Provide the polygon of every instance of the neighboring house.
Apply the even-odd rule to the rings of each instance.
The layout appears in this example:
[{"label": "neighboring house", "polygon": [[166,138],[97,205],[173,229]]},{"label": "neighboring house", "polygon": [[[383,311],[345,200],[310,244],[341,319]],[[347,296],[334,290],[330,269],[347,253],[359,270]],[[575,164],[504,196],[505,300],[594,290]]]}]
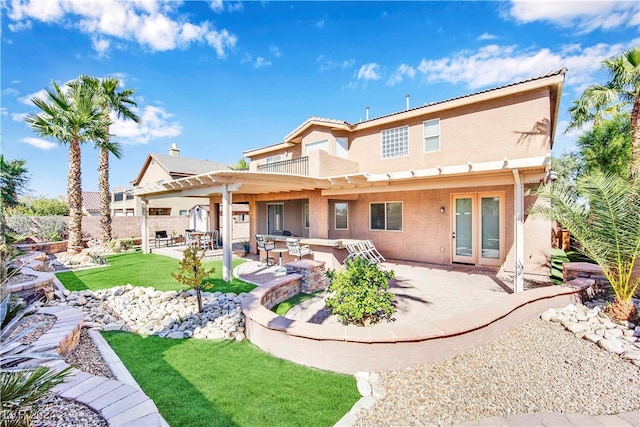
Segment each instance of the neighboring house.
[{"label": "neighboring house", "polygon": [[82,191],[82,209],[83,215],[94,216],[100,216],[100,199],[99,192]]},{"label": "neighboring house", "polygon": [[252,241],[255,233],[279,236],[284,229],[304,238],[313,246],[316,258],[328,260],[333,267],[341,255],[338,251],[344,241],[370,239],[387,258],[444,265],[458,263],[499,268],[505,272],[515,272],[517,287],[521,287],[523,273],[545,279],[549,276],[551,221],[529,218],[527,208],[536,203],[545,203],[535,195],[535,188],[548,180],[551,152],[566,68],[546,75],[448,100],[436,102],[356,123],[312,117],[288,134],[281,143],[245,151],[243,155],[251,160],[249,171],[213,171],[194,177],[164,183],[153,189],[140,190],[136,193],[149,200],[186,195],[208,196],[211,203],[230,200],[249,203]]},{"label": "neighboring house", "polygon": [[[222,163],[204,160],[181,157],[177,145],[173,143],[167,155],[159,153],[152,153],[148,154],[136,178],[131,182],[134,187],[150,188],[168,181],[200,174],[211,171],[222,170],[229,170],[228,166]],[[148,215],[157,215],[188,216],[190,208],[198,204],[208,204],[208,198],[184,198],[179,197],[149,201],[148,206]],[[130,189],[120,189],[113,191],[112,202],[112,214],[116,216],[127,215],[141,216],[141,207],[135,200]]]}]

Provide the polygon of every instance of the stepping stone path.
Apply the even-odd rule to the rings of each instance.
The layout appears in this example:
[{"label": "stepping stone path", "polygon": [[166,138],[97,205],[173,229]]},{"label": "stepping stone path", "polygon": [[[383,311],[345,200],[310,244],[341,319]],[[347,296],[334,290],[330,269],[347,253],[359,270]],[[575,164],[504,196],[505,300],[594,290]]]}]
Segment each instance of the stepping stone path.
[{"label": "stepping stone path", "polygon": [[245,320],[240,301],[246,294],[241,294],[214,292],[202,292],[203,311],[198,313],[196,292],[192,290],[179,292],[173,291],[159,291],[151,287],[138,287],[127,285],[96,291],[85,290],[71,292],[67,290],[55,291],[56,298],[47,304],[52,305],[76,307],[84,313],[85,326],[107,331],[120,330],[175,339],[191,338],[204,339],[234,339],[238,341],[244,340]]},{"label": "stepping stone path", "polygon": [[[575,305],[571,304],[559,309],[549,309],[540,316],[543,320],[561,324],[567,330],[579,337],[590,341],[607,351],[619,355],[623,359],[627,360],[635,365],[640,367],[640,326],[627,321],[615,323],[604,313],[605,300],[586,301],[586,305]],[[634,299],[634,303],[640,311],[640,299]]]}]

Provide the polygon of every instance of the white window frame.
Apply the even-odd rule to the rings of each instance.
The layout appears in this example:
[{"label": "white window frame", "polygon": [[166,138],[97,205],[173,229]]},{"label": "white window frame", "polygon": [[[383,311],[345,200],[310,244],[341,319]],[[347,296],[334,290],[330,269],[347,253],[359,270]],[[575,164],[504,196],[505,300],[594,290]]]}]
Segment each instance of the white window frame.
[{"label": "white window frame", "polygon": [[[441,136],[440,125],[440,118],[429,120],[423,122],[423,149],[425,153],[436,152],[440,151],[441,145],[441,141],[440,134]],[[427,144],[428,140],[431,141],[437,139],[437,149],[428,149]],[[427,128],[428,124],[431,127],[434,123],[437,124],[437,133],[427,132]]]},{"label": "white window frame", "polygon": [[[402,232],[404,228],[404,207],[402,201],[387,201],[383,202],[369,202],[369,231],[383,231],[398,232]],[[401,219],[401,228],[397,230],[395,229],[390,230],[388,227],[388,217],[387,213],[389,204],[394,204],[396,203],[400,203]],[[384,228],[372,228],[372,224],[371,211],[372,205],[384,205]]]},{"label": "white window frame", "polygon": [[315,141],[314,142],[306,143],[304,149],[304,155],[307,156],[311,151],[318,150],[322,150],[328,153],[329,151],[329,142],[328,138],[323,140]]},{"label": "white window frame", "polygon": [[[334,229],[337,230],[348,230],[349,228],[349,216],[348,214],[349,210],[349,206],[348,202],[338,202],[334,204]],[[337,224],[338,210],[338,205],[343,205],[346,209],[346,226],[343,228],[338,228]]]},{"label": "white window frame", "polygon": [[344,158],[347,159],[348,157],[348,138],[346,137],[336,137],[335,140],[334,154],[338,157]]},{"label": "white window frame", "polygon": [[265,163],[268,164],[269,164],[281,161],[282,160],[282,156],[280,153],[279,155],[275,155],[267,157],[266,156]]},{"label": "white window frame", "polygon": [[309,203],[304,203],[303,206],[303,226],[305,229],[309,229]]},{"label": "white window frame", "polygon": [[403,126],[381,131],[381,158],[383,159],[409,156],[409,126]]}]

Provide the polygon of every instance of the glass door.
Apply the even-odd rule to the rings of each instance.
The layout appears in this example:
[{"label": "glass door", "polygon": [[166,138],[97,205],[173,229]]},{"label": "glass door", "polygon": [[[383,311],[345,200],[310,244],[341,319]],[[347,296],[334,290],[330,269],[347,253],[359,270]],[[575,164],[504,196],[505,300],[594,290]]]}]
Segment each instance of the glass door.
[{"label": "glass door", "polygon": [[[267,234],[271,235],[274,234],[274,231],[281,232],[284,228],[283,207],[285,206],[282,204],[267,204]],[[275,233],[280,234],[282,233]]]},{"label": "glass door", "polygon": [[454,214],[452,235],[453,243],[453,262],[470,263],[475,263],[473,239],[474,230],[473,211],[473,196],[461,195],[459,196],[454,196]]},{"label": "glass door", "polygon": [[452,236],[453,243],[452,248],[452,262],[485,265],[500,265],[504,261],[503,238],[504,232],[503,193],[472,193],[466,194],[453,195],[452,201],[453,205]]}]

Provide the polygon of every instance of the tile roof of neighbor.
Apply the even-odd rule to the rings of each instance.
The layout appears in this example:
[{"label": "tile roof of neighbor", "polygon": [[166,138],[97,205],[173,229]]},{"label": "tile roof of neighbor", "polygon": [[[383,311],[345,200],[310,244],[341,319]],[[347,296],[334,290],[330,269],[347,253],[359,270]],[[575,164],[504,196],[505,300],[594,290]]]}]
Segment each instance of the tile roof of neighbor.
[{"label": "tile roof of neighbor", "polygon": [[229,170],[229,168],[226,164],[218,162],[213,162],[206,160],[195,159],[158,153],[150,153],[151,157],[155,160],[171,175],[177,174],[180,175],[196,175],[208,172],[223,170]]},{"label": "tile roof of neighbor", "polygon": [[82,206],[85,211],[90,212],[100,212],[100,201],[99,192],[83,191],[82,196]]}]

